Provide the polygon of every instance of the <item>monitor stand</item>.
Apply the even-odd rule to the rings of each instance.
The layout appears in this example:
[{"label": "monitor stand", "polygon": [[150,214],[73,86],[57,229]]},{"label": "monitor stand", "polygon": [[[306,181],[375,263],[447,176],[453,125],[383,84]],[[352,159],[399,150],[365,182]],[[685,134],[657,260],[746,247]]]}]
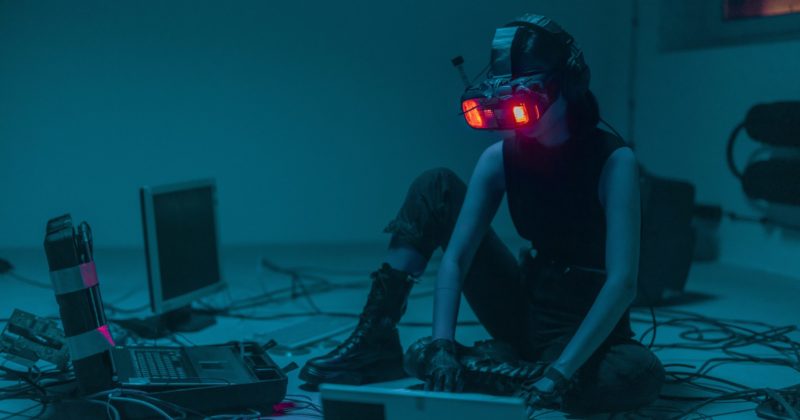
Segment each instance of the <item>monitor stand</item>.
[{"label": "monitor stand", "polygon": [[194,332],[202,330],[215,324],[216,320],[214,316],[207,313],[194,310],[189,305],[161,314],[152,316],[145,318],[136,318],[121,320],[115,320],[113,322],[143,338],[161,338],[166,337],[175,332]]}]

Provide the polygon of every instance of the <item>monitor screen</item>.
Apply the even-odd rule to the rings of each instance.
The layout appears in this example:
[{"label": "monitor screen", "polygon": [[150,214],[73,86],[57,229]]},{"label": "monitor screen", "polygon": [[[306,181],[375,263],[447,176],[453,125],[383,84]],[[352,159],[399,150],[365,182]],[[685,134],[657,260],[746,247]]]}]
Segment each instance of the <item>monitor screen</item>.
[{"label": "monitor screen", "polygon": [[[166,302],[211,286],[220,281],[220,274],[215,213],[215,193],[213,184],[164,191],[152,190],[152,214],[157,252],[157,266],[160,282],[160,301]],[[150,266],[151,270],[157,267]]]}]

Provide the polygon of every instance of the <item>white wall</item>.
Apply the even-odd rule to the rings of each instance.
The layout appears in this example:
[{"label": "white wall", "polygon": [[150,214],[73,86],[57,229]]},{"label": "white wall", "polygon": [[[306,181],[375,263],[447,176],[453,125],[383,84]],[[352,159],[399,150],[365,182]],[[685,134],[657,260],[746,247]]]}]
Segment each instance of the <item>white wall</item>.
[{"label": "white wall", "polygon": [[[658,51],[659,1],[641,0],[641,27],[637,63],[639,70],[636,98],[637,108],[635,121],[638,156],[647,167],[657,174],[690,180],[696,186],[698,200],[705,203],[720,204],[727,210],[747,215],[759,215],[746,200],[739,183],[726,168],[725,147],[730,132],[744,117],[748,109],[756,103],[800,99],[800,84],[797,77],[800,72],[800,40],[669,52]],[[750,224],[725,221],[721,227],[721,259],[727,262],[768,270],[792,276],[800,275],[800,240],[783,231]],[[753,148],[743,134],[738,145],[737,161],[742,165]]]},{"label": "white wall", "polygon": [[[382,240],[381,231],[401,203],[407,187],[419,171],[436,166],[449,166],[467,179],[478,154],[494,137],[469,130],[457,114],[462,86],[449,58],[463,53],[471,75],[487,63],[493,29],[526,10],[549,14],[571,31],[584,47],[605,116],[620,127],[625,127],[625,92],[629,2],[549,1],[344,1],[251,1],[221,2],[203,1],[67,2],[45,1],[0,1],[0,246],[41,246],[46,219],[67,212],[92,223],[99,245],[141,245],[137,187],[214,176],[219,186],[221,231],[225,243],[364,241]],[[504,209],[497,226],[502,236],[514,235]]]}]

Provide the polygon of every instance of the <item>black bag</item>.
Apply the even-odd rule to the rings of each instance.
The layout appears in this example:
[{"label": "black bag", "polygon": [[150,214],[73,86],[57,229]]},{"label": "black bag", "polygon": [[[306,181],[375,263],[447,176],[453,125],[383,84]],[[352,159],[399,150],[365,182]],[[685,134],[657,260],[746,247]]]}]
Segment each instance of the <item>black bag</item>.
[{"label": "black bag", "polygon": [[641,242],[637,300],[633,304],[648,306],[663,302],[665,298],[680,294],[685,286],[694,251],[695,237],[691,224],[694,206],[695,189],[693,185],[687,182],[657,177],[642,170],[640,185],[642,208]]}]

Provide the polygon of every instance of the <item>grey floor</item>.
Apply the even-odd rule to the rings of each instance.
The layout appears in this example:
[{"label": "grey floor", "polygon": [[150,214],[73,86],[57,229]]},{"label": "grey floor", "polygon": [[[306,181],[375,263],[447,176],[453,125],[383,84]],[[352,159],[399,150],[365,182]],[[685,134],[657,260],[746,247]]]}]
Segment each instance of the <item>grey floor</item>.
[{"label": "grey floor", "polygon": [[[290,284],[289,278],[264,270],[259,263],[263,256],[285,267],[322,267],[362,271],[364,275],[326,276],[333,282],[365,281],[365,287],[340,290],[314,295],[313,300],[322,310],[359,313],[367,294],[367,273],[378,267],[384,248],[380,244],[332,246],[255,246],[223,249],[223,267],[225,279],[230,284],[229,291],[207,300],[211,304],[218,305],[257,294],[286,287]],[[800,278],[789,278],[746,268],[716,263],[698,263],[692,267],[686,290],[698,298],[670,308],[690,311],[713,317],[761,321],[777,325],[797,325],[800,312],[797,303],[800,296]],[[104,299],[120,307],[138,307],[148,302],[145,265],[142,251],[135,249],[101,249],[95,255]],[[272,330],[301,321],[303,317],[269,321],[260,321],[220,318],[214,327],[197,333],[188,333],[180,339],[187,343],[206,344],[245,339],[267,340]],[[0,317],[7,317],[15,307],[42,315],[56,315],[57,307],[51,291],[34,288],[3,275],[0,297]],[[749,364],[723,365],[714,371],[715,375],[751,386],[777,388],[800,383],[800,372],[788,368]],[[16,273],[44,282],[48,281],[46,262],[42,250],[0,250],[0,257],[10,260],[17,268]],[[433,288],[435,261],[425,278],[415,287],[413,299],[403,320],[407,322],[430,322],[432,310],[432,296],[427,292]],[[715,418],[754,418],[753,403],[720,402],[704,406],[700,412]],[[721,355],[717,352],[666,348],[657,352],[663,363],[677,363],[697,366],[709,358]],[[262,315],[309,311],[309,303],[303,299],[275,301],[245,313]],[[327,352],[328,346],[311,346],[309,354],[273,355],[274,360],[283,367],[293,361],[302,366],[308,358]],[[488,337],[484,330],[478,326],[458,328],[457,339],[465,344]],[[404,345],[430,333],[430,327],[404,327],[400,329]],[[288,394],[309,396],[318,402],[318,394],[301,389],[296,370],[290,374]],[[679,329],[664,327],[658,330],[656,344],[679,341]],[[649,327],[649,312],[635,312],[634,330],[638,333]],[[26,407],[26,401],[0,401],[0,410],[15,411]],[[700,395],[696,390],[679,387],[663,391],[672,395]],[[773,355],[767,348],[751,346],[743,349],[748,354],[764,356]],[[405,387],[416,383],[411,378],[399,381],[374,385],[384,387]],[[476,319],[465,302],[460,315],[461,320]],[[689,406],[660,400],[656,405],[683,409]],[[564,418],[559,412],[543,412],[537,418]],[[309,410],[282,419],[308,418]],[[667,315],[657,310],[660,319]],[[796,331],[791,338],[800,340]],[[37,413],[35,408],[26,414]]]}]

